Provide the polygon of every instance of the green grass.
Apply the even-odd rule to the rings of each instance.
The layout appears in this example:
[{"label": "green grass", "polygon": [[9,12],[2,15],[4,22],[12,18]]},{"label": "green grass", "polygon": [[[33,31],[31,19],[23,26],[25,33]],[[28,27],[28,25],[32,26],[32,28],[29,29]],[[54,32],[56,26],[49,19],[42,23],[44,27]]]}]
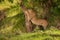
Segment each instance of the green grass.
[{"label": "green grass", "polygon": [[51,30],[41,31],[42,30],[30,33],[21,33],[18,35],[14,33],[12,34],[13,33],[9,34],[11,33],[5,34],[0,35],[0,40],[60,40],[60,30],[58,30],[54,29],[56,30],[49,29]]},{"label": "green grass", "polygon": [[[16,30],[17,32],[10,32],[10,30],[7,34],[6,32],[4,33],[0,33],[0,40],[60,40],[60,30],[59,30],[54,27],[52,27],[44,31],[40,30],[35,30],[34,32],[28,33],[24,33],[20,32],[20,33],[19,32],[20,31]],[[20,34],[18,34],[16,33],[18,33]]]},{"label": "green grass", "polygon": [[59,40],[60,38],[60,36],[56,36],[45,33],[37,32],[35,33],[29,33],[23,34],[13,37],[10,38],[10,40]]}]

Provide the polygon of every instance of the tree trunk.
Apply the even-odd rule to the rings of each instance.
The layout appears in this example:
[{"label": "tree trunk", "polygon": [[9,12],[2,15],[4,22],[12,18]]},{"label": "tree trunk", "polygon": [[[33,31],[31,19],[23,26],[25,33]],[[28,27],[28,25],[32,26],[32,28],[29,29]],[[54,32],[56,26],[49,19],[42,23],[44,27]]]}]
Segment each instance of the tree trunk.
[{"label": "tree trunk", "polygon": [[5,17],[5,13],[6,9],[2,9],[4,10],[0,10],[0,21],[4,19]]}]

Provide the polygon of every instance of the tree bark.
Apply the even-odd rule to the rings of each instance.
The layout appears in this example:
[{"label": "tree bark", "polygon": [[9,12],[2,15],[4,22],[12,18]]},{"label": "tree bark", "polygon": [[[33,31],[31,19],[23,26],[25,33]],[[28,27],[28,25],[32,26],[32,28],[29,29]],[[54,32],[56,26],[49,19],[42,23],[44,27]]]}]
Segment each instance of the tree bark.
[{"label": "tree bark", "polygon": [[6,9],[2,9],[4,10],[0,10],[0,21],[5,18],[5,13]]}]

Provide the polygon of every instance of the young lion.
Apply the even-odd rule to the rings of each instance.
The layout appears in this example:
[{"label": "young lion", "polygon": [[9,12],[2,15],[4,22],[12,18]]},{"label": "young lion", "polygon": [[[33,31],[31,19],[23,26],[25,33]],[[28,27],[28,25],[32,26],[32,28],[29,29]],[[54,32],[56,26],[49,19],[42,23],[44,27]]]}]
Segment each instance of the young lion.
[{"label": "young lion", "polygon": [[32,22],[33,24],[41,26],[42,26],[45,30],[48,24],[47,20],[43,19],[38,19],[36,16],[35,12],[31,9],[26,9],[26,8],[22,6],[21,8],[24,13],[25,14],[26,14],[28,20]]},{"label": "young lion", "polygon": [[34,11],[33,13],[33,9],[32,11],[31,9],[27,11],[29,11],[28,15],[29,14],[31,22],[36,25],[39,25],[42,26],[45,30],[48,24],[47,20],[43,19],[40,19],[36,18],[36,15]]}]

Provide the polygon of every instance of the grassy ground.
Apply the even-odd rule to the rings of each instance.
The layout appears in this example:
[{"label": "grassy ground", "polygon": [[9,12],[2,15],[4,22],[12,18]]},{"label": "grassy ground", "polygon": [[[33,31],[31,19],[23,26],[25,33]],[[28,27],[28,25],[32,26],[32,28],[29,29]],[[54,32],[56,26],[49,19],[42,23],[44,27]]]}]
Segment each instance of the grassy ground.
[{"label": "grassy ground", "polygon": [[60,37],[58,36],[52,36],[47,34],[35,33],[28,33],[30,34],[19,35],[15,37],[13,37],[9,40],[60,40]]},{"label": "grassy ground", "polygon": [[26,33],[16,34],[4,34],[0,35],[0,40],[60,40],[60,30],[56,30],[50,29],[52,30],[40,31],[30,33]]}]

